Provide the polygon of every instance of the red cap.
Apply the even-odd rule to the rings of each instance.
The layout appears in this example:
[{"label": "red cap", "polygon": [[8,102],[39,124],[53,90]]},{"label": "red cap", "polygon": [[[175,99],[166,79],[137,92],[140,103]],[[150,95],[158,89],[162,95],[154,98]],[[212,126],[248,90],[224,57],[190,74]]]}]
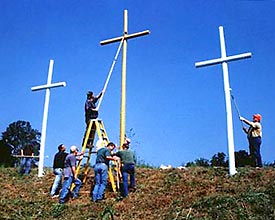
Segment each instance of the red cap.
[{"label": "red cap", "polygon": [[253,117],[253,119],[256,119],[257,121],[261,121],[262,117],[260,114],[254,114]]}]

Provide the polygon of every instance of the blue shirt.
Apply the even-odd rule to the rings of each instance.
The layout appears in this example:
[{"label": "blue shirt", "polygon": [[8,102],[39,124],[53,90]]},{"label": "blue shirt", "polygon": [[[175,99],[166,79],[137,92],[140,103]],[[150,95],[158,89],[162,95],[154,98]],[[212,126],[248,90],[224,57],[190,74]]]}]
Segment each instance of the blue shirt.
[{"label": "blue shirt", "polygon": [[70,154],[66,156],[64,164],[64,177],[67,177],[74,176],[72,170],[73,165],[75,168],[76,166],[76,156],[74,154]]}]

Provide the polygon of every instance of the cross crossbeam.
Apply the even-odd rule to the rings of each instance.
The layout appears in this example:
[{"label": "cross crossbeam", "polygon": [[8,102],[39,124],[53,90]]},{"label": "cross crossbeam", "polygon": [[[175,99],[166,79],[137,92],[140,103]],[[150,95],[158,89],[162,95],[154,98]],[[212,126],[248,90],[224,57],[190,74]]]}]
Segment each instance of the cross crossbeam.
[{"label": "cross crossbeam", "polygon": [[50,89],[53,88],[64,86],[66,86],[66,82],[64,82],[52,83],[52,77],[54,60],[50,60],[48,73],[47,84],[45,85],[36,86],[31,88],[32,91],[46,90],[45,100],[44,107],[43,117],[42,126],[41,136],[40,149],[39,161],[38,172],[38,177],[42,177],[43,176],[44,158],[45,145],[46,137],[47,119],[48,117],[48,113],[50,94]]},{"label": "cross crossbeam", "polygon": [[66,83],[64,82],[59,82],[59,83],[45,84],[47,85],[36,86],[31,88],[32,91],[36,91],[41,90],[53,88],[57,87],[61,87],[61,86],[65,87],[66,85]]},{"label": "cross crossbeam", "polygon": [[194,65],[196,65],[196,67],[201,67],[213,65],[220,64],[224,62],[227,62],[234,61],[242,59],[249,58],[252,56],[252,53],[245,53],[241,54],[232,56],[230,56],[223,58],[224,57],[211,60],[204,61],[198,62]]},{"label": "cross crossbeam", "polygon": [[127,35],[114,38],[106,40],[101,41],[100,44],[103,45],[109,44],[112,43],[119,42],[124,38],[125,40],[134,38],[150,34],[150,31],[148,30],[140,32],[139,32]]},{"label": "cross crossbeam", "polygon": [[196,62],[195,65],[197,67],[201,67],[219,64],[222,64],[223,71],[224,87],[226,105],[227,121],[227,137],[228,141],[229,163],[229,171],[230,175],[234,175],[237,172],[235,166],[234,144],[233,127],[232,114],[230,90],[228,71],[228,67],[227,62],[243,59],[248,58],[249,58],[253,55],[250,53],[245,53],[237,55],[232,56],[228,56],[226,55],[226,51],[224,35],[224,31],[222,26],[220,26],[219,29],[220,38],[221,54],[221,58],[209,60],[208,61]]}]

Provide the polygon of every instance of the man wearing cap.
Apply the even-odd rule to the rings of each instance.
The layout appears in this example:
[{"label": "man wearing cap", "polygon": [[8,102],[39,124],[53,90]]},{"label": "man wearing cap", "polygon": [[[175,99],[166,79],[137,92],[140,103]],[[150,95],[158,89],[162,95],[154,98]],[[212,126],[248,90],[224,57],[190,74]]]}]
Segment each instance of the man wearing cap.
[{"label": "man wearing cap", "polygon": [[242,117],[239,119],[251,127],[247,128],[243,127],[244,132],[248,135],[247,136],[249,143],[250,157],[251,155],[252,165],[255,167],[262,167],[262,161],[260,152],[260,148],[262,140],[262,127],[260,123],[261,119],[262,118],[260,114],[254,114],[253,117],[253,121],[250,121]]},{"label": "man wearing cap", "polygon": [[98,100],[102,95],[103,94],[101,91],[99,95],[95,97],[92,91],[88,91],[87,94],[87,98],[85,104],[85,121],[87,125],[91,119],[96,119],[98,116],[98,111],[96,109],[96,104]]},{"label": "man wearing cap", "polygon": [[94,167],[95,179],[95,183],[94,188],[92,194],[92,200],[95,202],[102,200],[104,195],[105,190],[107,185],[108,177],[108,172],[109,162],[110,160],[114,160],[118,159],[116,157],[112,157],[112,151],[115,147],[114,143],[111,142],[107,144],[107,147],[101,147],[97,152],[96,163]]},{"label": "man wearing cap", "polygon": [[70,147],[70,154],[67,155],[65,159],[64,166],[64,171],[63,169],[64,176],[64,180],[61,191],[59,199],[59,203],[61,204],[65,203],[68,199],[68,197],[72,183],[74,183],[75,186],[72,192],[71,191],[71,195],[73,199],[77,198],[82,184],[81,180],[77,178],[76,169],[76,165],[77,157],[76,157],[78,154],[79,156],[77,147],[73,145],[73,146]]},{"label": "man wearing cap", "polygon": [[[130,150],[129,151],[130,139],[126,137],[121,151],[120,149],[115,155],[119,157],[121,160],[122,165],[121,168],[123,183],[123,197],[127,197],[129,193],[129,188],[135,190],[135,184],[136,186],[135,177],[135,168],[136,158],[134,153]],[[130,184],[128,187],[128,177],[130,174]]]},{"label": "man wearing cap", "polygon": [[58,152],[55,154],[53,164],[53,172],[55,175],[55,179],[52,186],[50,194],[51,197],[54,198],[58,196],[59,192],[58,192],[60,188],[62,181],[63,172],[64,164],[65,159],[68,154],[69,153],[65,152],[66,148],[64,144],[60,144],[58,147]]}]

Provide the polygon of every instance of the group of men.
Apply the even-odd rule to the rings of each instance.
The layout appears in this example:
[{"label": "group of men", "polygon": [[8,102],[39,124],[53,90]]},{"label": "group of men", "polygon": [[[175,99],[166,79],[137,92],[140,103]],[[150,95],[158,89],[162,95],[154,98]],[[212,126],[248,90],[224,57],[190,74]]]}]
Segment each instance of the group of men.
[{"label": "group of men", "polygon": [[[123,187],[122,196],[127,197],[129,193],[129,187],[135,189],[136,182],[135,181],[135,165],[136,161],[134,153],[129,149],[130,139],[126,138],[121,150],[115,153],[114,154],[115,144],[111,142],[106,145],[108,146],[102,146],[97,149],[97,153],[96,162],[94,167],[95,179],[94,187],[91,200],[97,202],[104,199],[104,194],[108,181],[108,175],[109,161],[119,161],[121,165],[121,170],[123,182]],[[60,144],[58,147],[58,152],[55,154],[53,164],[53,171],[55,175],[55,178],[50,191],[50,195],[52,198],[59,197],[59,203],[62,204],[66,202],[69,198],[75,199],[79,196],[79,192],[83,182],[77,177],[76,169],[77,165],[77,160],[81,160],[83,157],[83,152],[78,152],[78,148],[74,145],[70,147],[70,153],[66,153],[66,148],[64,144]],[[91,119],[96,119],[98,116],[98,109],[96,109],[96,103],[103,93],[102,91],[98,96],[94,96],[93,92],[89,91],[87,94],[87,98],[85,104],[85,121],[87,125]],[[29,174],[30,172],[32,161],[34,155],[33,150],[33,146],[29,145],[21,149],[21,155],[20,174]],[[130,184],[128,187],[128,175],[130,175]],[[72,184],[75,185],[71,191]]]},{"label": "group of men", "polygon": [[[92,201],[96,202],[104,199],[104,192],[106,188],[108,179],[108,173],[109,161],[115,161],[121,164],[121,169],[123,184],[123,191],[121,192],[123,197],[127,197],[129,193],[129,186],[131,189],[135,189],[136,182],[135,179],[135,167],[136,159],[134,153],[129,149],[130,139],[126,138],[121,150],[115,153],[113,152],[116,146],[113,142],[108,143],[106,148],[102,146],[97,152],[96,163],[94,167],[95,179],[95,185],[92,194]],[[128,180],[128,176],[130,176],[130,186]]]},{"label": "group of men", "polygon": [[[81,180],[77,177],[76,170],[77,160],[81,160],[83,158],[82,153],[78,153],[78,148],[74,145],[70,147],[70,152],[69,154],[65,152],[66,148],[64,144],[60,144],[58,147],[59,152],[55,154],[53,166],[55,177],[54,183],[53,183],[50,194],[52,198],[56,197],[59,195],[59,203],[65,203],[69,198],[70,195],[72,199],[76,199],[79,195],[80,187],[81,189],[82,184]],[[59,191],[61,184],[63,176],[64,176],[64,180],[61,188],[60,195]],[[74,184],[74,188],[71,192],[71,187],[73,183]]]},{"label": "group of men", "polygon": [[[129,187],[135,189],[136,182],[135,181],[135,165],[136,161],[134,153],[130,150],[129,151],[130,140],[126,138],[121,150],[115,153],[114,154],[115,144],[110,141],[106,146],[100,147],[97,151],[97,155],[94,167],[95,181],[91,200],[97,202],[104,199],[104,194],[108,181],[108,173],[109,161],[120,161],[121,165],[121,170],[123,182],[123,189],[122,196],[127,197],[129,193]],[[78,148],[74,145],[70,147],[70,154],[65,152],[66,148],[64,144],[60,144],[58,147],[58,152],[54,158],[53,168],[55,176],[54,182],[52,186],[50,194],[52,198],[59,196],[59,203],[64,203],[68,200],[69,195],[74,199],[78,197],[82,182],[77,176],[76,172],[77,160],[81,160],[84,154],[78,152]],[[244,132],[246,133],[248,138],[250,155],[252,163],[251,165],[255,167],[262,167],[262,163],[260,151],[262,136],[262,127],[260,122],[262,118],[260,114],[254,114],[252,122],[242,117],[239,119],[250,127],[248,128],[243,127]],[[93,92],[89,91],[87,94],[87,98],[85,104],[85,121],[87,125],[91,119],[96,119],[98,116],[98,110],[96,107],[96,103],[104,92],[101,92],[98,96],[94,96]],[[30,173],[31,159],[33,155],[29,146],[28,148],[23,149],[21,153],[22,155],[30,155],[30,157],[23,157],[21,161],[20,173]],[[128,183],[128,177],[130,174],[130,186]],[[73,190],[71,191],[72,184],[74,184]],[[63,178],[64,180],[62,185],[61,183]]]},{"label": "group of men", "polygon": [[[104,194],[106,187],[108,183],[108,175],[109,161],[120,161],[122,165],[121,171],[122,175],[123,183],[123,189],[122,196],[127,197],[129,193],[129,187],[135,189],[136,182],[135,181],[135,164],[136,162],[134,153],[129,149],[130,140],[126,139],[122,147],[123,149],[115,153],[114,154],[115,144],[110,141],[105,148],[105,145],[97,150],[97,155],[94,168],[94,175],[95,173],[94,182],[94,187],[92,192],[92,196],[91,201],[97,202],[104,199]],[[53,169],[55,175],[55,179],[52,186],[50,194],[52,198],[59,196],[59,203],[62,204],[66,202],[70,197],[74,199],[78,198],[80,189],[82,185],[82,181],[77,177],[76,168],[77,164],[77,160],[82,159],[83,153],[79,153],[77,147],[72,145],[70,148],[70,154],[65,152],[66,148],[63,144],[58,146],[58,154],[57,152],[54,158]],[[130,175],[130,184],[128,187],[128,175]],[[64,178],[62,186],[60,191],[62,179]],[[71,189],[72,183],[74,186],[72,190]]]}]

